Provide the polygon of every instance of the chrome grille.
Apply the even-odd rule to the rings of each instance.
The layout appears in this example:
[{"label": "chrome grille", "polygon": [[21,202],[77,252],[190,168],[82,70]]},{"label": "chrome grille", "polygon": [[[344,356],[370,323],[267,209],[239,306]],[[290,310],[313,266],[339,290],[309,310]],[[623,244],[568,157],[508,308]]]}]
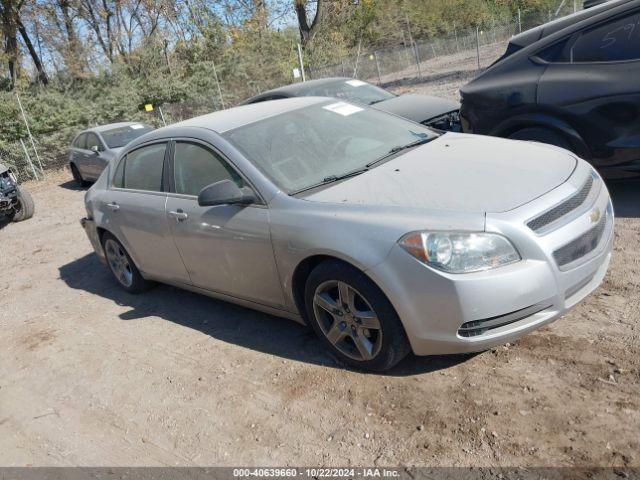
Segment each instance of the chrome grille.
[{"label": "chrome grille", "polygon": [[608,210],[602,217],[596,226],[589,230],[579,237],[562,247],[553,252],[554,259],[559,267],[565,266],[581,258],[595,250],[599,244],[605,230],[609,214]]},{"label": "chrome grille", "polygon": [[580,190],[575,194],[560,204],[528,222],[527,226],[535,232],[538,232],[545,227],[561,218],[582,205],[590,194],[593,187],[593,177],[589,175],[589,177]]}]

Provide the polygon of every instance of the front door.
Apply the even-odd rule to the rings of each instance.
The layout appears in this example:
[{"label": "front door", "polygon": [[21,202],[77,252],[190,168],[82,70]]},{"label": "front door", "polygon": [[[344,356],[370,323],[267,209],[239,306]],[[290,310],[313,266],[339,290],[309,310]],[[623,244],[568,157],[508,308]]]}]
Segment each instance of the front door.
[{"label": "front door", "polygon": [[190,280],[176,247],[165,212],[167,196],[164,186],[163,175],[167,143],[158,143],[139,148],[127,154],[117,166],[112,185],[105,194],[104,210],[108,218],[111,232],[122,242],[138,267],[147,276],[152,276],[156,279],[189,284]]},{"label": "front door", "polygon": [[210,184],[227,179],[234,180],[240,187],[244,186],[244,180],[222,157],[207,146],[198,142],[176,141],[173,168],[173,182],[175,194],[170,194],[167,200],[166,211],[175,241],[193,284],[202,288],[278,308],[284,305],[283,294],[277,271],[271,242],[269,224],[269,210],[263,205],[238,206],[234,205],[224,205],[212,207],[200,207],[196,198],[201,189]]}]

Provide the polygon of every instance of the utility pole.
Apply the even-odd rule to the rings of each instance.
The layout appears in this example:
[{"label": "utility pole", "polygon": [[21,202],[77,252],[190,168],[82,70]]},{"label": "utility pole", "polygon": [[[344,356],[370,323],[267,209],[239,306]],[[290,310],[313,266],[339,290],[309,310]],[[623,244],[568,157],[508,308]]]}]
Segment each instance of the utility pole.
[{"label": "utility pole", "polygon": [[480,29],[478,25],[476,28],[476,41],[477,59],[477,63],[478,69],[479,71],[481,67],[480,62]]},{"label": "utility pole", "polygon": [[215,64],[216,63],[212,61],[212,62],[214,77],[216,83],[220,101],[223,110],[224,109],[226,108],[224,102],[219,80],[217,74],[217,70]]},{"label": "utility pole", "polygon": [[15,94],[21,113],[23,120],[25,124],[30,141],[33,149],[41,172],[43,172],[43,168],[35,144],[26,116],[25,112],[22,105],[20,98],[17,92]]},{"label": "utility pole", "polygon": [[518,10],[518,30],[520,34],[522,31],[521,13],[521,11],[519,7]]},{"label": "utility pole", "polygon": [[298,57],[302,79],[303,82],[307,81],[306,80],[304,65],[303,61],[302,48],[300,43],[298,43],[297,46],[298,53]]}]

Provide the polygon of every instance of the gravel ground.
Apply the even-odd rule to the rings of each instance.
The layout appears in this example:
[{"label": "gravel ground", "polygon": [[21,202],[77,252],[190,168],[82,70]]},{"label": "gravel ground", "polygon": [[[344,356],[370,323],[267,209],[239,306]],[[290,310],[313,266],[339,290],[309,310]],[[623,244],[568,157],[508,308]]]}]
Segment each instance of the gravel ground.
[{"label": "gravel ground", "polygon": [[[0,466],[326,465],[501,466],[640,466],[640,361],[638,322],[640,318],[640,181],[611,184],[617,214],[615,250],[610,270],[601,287],[566,316],[514,343],[476,355],[408,358],[386,376],[349,371],[330,357],[307,329],[294,323],[163,285],[139,297],[122,292],[95,256],[78,222],[84,214],[83,192],[72,186],[68,172],[56,172],[42,182],[27,185],[37,202],[36,217],[24,223],[0,225],[0,263],[4,280],[0,288]],[[430,78],[426,83],[397,89],[454,96],[470,74],[460,69]]]}]

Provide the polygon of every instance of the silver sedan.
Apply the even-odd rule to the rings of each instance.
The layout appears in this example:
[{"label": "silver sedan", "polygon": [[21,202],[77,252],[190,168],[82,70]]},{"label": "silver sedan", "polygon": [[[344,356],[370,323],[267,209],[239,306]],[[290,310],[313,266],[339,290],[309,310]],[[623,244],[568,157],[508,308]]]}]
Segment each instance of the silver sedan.
[{"label": "silver sedan", "polygon": [[83,186],[99,177],[106,165],[118,155],[120,151],[127,143],[140,136],[153,130],[149,125],[133,122],[119,122],[95,127],[80,133],[74,138],[69,151],[69,166],[74,179],[78,185]]},{"label": "silver sedan", "polygon": [[143,292],[156,280],[309,324],[323,341],[342,361],[361,369],[386,370],[410,352],[423,355],[480,351],[514,339],[561,316],[601,284],[610,261],[613,235],[613,211],[606,186],[589,164],[558,147],[455,133],[443,134],[390,114],[328,98],[308,97],[260,103],[209,114],[149,133],[130,143],[86,194],[87,217],[81,221],[96,251],[122,287],[132,293]]}]

